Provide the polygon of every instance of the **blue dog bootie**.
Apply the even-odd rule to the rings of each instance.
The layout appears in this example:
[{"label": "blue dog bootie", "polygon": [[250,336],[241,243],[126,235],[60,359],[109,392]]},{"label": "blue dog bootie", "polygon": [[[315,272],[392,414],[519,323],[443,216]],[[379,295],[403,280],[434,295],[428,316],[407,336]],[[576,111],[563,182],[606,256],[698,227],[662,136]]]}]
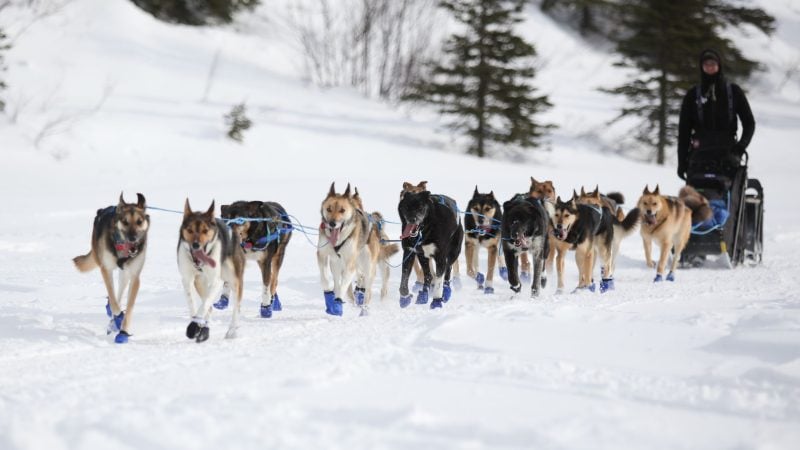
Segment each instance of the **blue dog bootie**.
[{"label": "blue dog bootie", "polygon": [[484,294],[494,294],[495,292],[494,288],[491,286],[486,286],[484,289]]},{"label": "blue dog bootie", "polygon": [[224,294],[222,294],[219,299],[218,301],[213,304],[213,307],[218,310],[223,310],[227,308],[229,304],[229,298]]},{"label": "blue dog bootie", "polygon": [[355,303],[355,304],[359,306],[363,306],[365,302],[365,288],[356,288],[354,293]]},{"label": "blue dog bootie", "polygon": [[530,283],[531,281],[531,276],[529,272],[524,271],[520,273],[520,280],[525,283]]},{"label": "blue dog bootie", "polygon": [[123,344],[128,343],[130,335],[127,331],[121,331],[116,335],[115,339],[115,343],[119,344]]},{"label": "blue dog bootie", "polygon": [[424,285],[422,282],[418,281],[416,281],[412,287],[411,291],[414,293],[416,293],[422,289]]},{"label": "blue dog bootie", "polygon": [[603,293],[615,289],[614,279],[612,278],[602,278],[602,279],[599,286],[600,288],[600,292]]},{"label": "blue dog bootie", "polygon": [[331,315],[338,316],[342,316],[343,314],[343,302],[340,298],[335,298],[332,302],[329,314]]},{"label": "blue dog bootie", "polygon": [[428,303],[429,293],[427,288],[423,288],[422,290],[417,293],[416,302],[414,303],[419,304],[426,304]]},{"label": "blue dog bootie", "polygon": [[326,308],[325,312],[329,314],[332,314],[332,303],[334,302],[335,296],[334,292],[332,291],[324,291],[324,296]]},{"label": "blue dog bootie", "polygon": [[276,312],[281,311],[282,311],[282,306],[281,302],[277,293],[274,293],[272,297],[272,310]]},{"label": "blue dog bootie", "polygon": [[478,285],[477,288],[480,289],[484,289],[485,277],[484,273],[478,272],[475,277],[475,281],[476,281]]},{"label": "blue dog bootie", "polygon": [[675,281],[675,277],[674,272],[671,271],[667,274],[666,279],[668,281],[674,282]]},{"label": "blue dog bootie", "polygon": [[506,267],[500,267],[499,270],[499,276],[505,281],[509,280],[508,279],[508,268]]},{"label": "blue dog bootie", "polygon": [[105,306],[105,310],[108,318],[111,318],[113,315],[112,310],[110,306],[110,302],[108,298],[107,297],[107,302]]},{"label": "blue dog bootie", "polygon": [[450,285],[450,281],[444,281],[443,284],[443,300],[444,302],[448,302],[451,297],[452,293],[452,290]]},{"label": "blue dog bootie", "polygon": [[657,274],[653,281],[654,283],[658,282],[662,282],[663,280],[663,278],[661,274]]},{"label": "blue dog bootie", "polygon": [[443,306],[443,299],[441,298],[435,298],[437,299],[433,299],[430,305],[430,309],[435,309],[442,308]]},{"label": "blue dog bootie", "polygon": [[411,304],[412,300],[412,295],[408,294],[410,295],[402,296],[401,296],[399,300],[399,305],[401,308],[405,308],[409,306]]},{"label": "blue dog bootie", "polygon": [[273,309],[273,305],[267,305],[261,304],[260,307],[260,316],[263,318],[270,318],[272,317]]}]

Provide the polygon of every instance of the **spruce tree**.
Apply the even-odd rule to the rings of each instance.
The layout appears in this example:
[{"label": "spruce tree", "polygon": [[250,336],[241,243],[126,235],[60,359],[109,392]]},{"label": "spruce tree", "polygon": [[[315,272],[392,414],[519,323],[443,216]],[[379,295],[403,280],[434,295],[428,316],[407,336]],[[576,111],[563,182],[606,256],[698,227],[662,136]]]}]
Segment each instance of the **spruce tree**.
[{"label": "spruce tree", "polygon": [[656,162],[664,165],[666,148],[676,140],[676,119],[684,92],[699,81],[699,52],[705,48],[714,48],[723,54],[726,72],[745,79],[759,67],[758,63],[744,56],[734,43],[721,34],[725,27],[751,24],[769,35],[774,29],[774,19],[761,9],[730,6],[726,0],[620,0],[618,14],[623,31],[616,40],[616,50],[623,58],[615,65],[637,69],[637,75],[621,86],[603,90],[627,97],[628,105],[622,109],[618,118],[633,116],[641,119],[635,137],[641,142],[656,150]]},{"label": "spruce tree", "polygon": [[491,143],[517,145],[523,148],[538,146],[540,138],[549,126],[534,122],[533,116],[550,106],[547,96],[536,96],[530,82],[536,74],[530,62],[536,53],[534,46],[526,42],[514,32],[514,25],[521,22],[522,0],[442,0],[439,5],[451,13],[456,20],[464,25],[464,30],[449,37],[444,46],[443,62],[430,64],[430,79],[417,82],[405,99],[436,104],[443,115],[453,118],[449,127],[463,132],[473,139],[467,152],[484,158]]},{"label": "spruce tree", "polygon": [[260,3],[260,0],[130,0],[137,6],[161,20],[190,25],[203,25],[215,22],[228,23],[232,21],[234,13],[243,10],[251,10]]}]

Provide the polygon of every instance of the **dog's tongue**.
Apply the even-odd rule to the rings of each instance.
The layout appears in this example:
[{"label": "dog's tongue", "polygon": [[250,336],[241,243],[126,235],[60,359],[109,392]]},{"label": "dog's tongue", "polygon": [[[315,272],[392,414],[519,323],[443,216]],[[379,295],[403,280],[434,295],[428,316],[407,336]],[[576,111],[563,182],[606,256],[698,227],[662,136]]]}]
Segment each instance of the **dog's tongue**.
[{"label": "dog's tongue", "polygon": [[416,231],[418,227],[414,224],[407,224],[404,228],[402,233],[400,237],[402,239],[412,236]]},{"label": "dog's tongue", "polygon": [[329,241],[331,245],[336,246],[338,241],[341,228],[338,227],[333,229],[329,229],[330,234],[328,238]]},{"label": "dog's tongue", "polygon": [[216,262],[203,251],[199,249],[197,250],[193,250],[192,253],[193,258],[213,268],[216,266]]}]

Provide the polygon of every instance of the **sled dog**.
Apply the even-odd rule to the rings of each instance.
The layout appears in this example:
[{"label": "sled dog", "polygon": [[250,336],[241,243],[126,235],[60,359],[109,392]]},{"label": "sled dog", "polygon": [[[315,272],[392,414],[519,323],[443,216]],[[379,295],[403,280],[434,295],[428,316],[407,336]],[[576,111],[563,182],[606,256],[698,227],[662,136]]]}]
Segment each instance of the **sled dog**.
[{"label": "sled dog", "polygon": [[[450,285],[453,266],[460,253],[464,233],[455,200],[443,195],[433,195],[428,190],[417,193],[407,191],[399,202],[398,209],[403,229],[401,236],[403,252],[402,275],[400,286],[400,307],[407,307],[412,300],[408,288],[408,281],[415,254],[424,273],[424,285],[417,295],[417,304],[427,303],[429,291],[434,296],[429,308],[440,308],[450,297],[452,291]],[[435,261],[435,280],[431,270],[430,260]]]},{"label": "sled dog", "polygon": [[[660,195],[658,184],[652,192],[647,185],[638,201],[638,207],[642,213],[641,235],[643,240],[646,264],[651,267],[657,267],[657,274],[654,281],[662,281],[669,253],[673,250],[672,261],[669,272],[666,276],[667,281],[674,281],[674,272],[680,259],[683,250],[687,244],[690,237],[692,212],[679,198]],[[660,248],[660,257],[656,266],[651,257],[651,249],[653,240]]]},{"label": "sled dog", "polygon": [[542,276],[543,266],[548,253],[548,242],[547,235],[549,216],[541,200],[522,195],[524,196],[516,196],[503,204],[502,226],[503,252],[508,270],[508,281],[513,292],[519,293],[521,289],[521,281],[519,275],[519,265],[518,261],[523,254],[530,254],[530,258],[533,268],[533,273],[531,289],[531,296],[538,296],[542,286]]},{"label": "sled dog", "polygon": [[701,194],[692,186],[686,185],[681,188],[679,192],[679,197],[692,211],[692,223],[704,222],[711,219],[713,216],[713,211],[707,198]]},{"label": "sled dog", "polygon": [[[499,262],[501,275],[507,272],[505,260],[499,256],[499,246],[501,239],[501,231],[502,209],[492,190],[487,194],[479,193],[476,185],[472,198],[468,203],[464,218],[465,238],[465,252],[467,263],[467,275],[477,281],[478,289],[483,289],[486,294],[494,293],[493,280],[495,264]],[[480,247],[486,248],[488,252],[488,261],[486,274],[479,272],[478,255]]]},{"label": "sled dog", "polygon": [[[126,203],[121,192],[117,205],[98,210],[94,219],[91,241],[91,249],[89,253],[73,258],[73,262],[80,272],[87,272],[99,266],[108,297],[107,313],[111,318],[107,329],[107,333],[118,332],[115,338],[115,343],[127,343],[130,333],[134,307],[140,284],[140,274],[144,264],[150,219],[146,211],[146,199],[141,193],[137,193],[137,203]],[[118,290],[114,290],[112,275],[115,269],[119,269]],[[127,289],[127,302],[126,309],[122,311],[122,297]]]},{"label": "sled dog", "polygon": [[[279,203],[273,202],[251,201],[238,201],[228,205],[221,205],[221,215],[233,232],[238,236],[241,247],[246,259],[256,261],[261,271],[262,281],[262,291],[260,311],[261,317],[268,318],[272,317],[273,311],[281,311],[282,307],[277,290],[279,275],[287,247],[292,235],[292,227],[285,209]],[[226,309],[230,294],[230,286],[226,282],[220,300],[213,306],[218,309]]]},{"label": "sled dog", "polygon": [[189,309],[191,320],[186,330],[186,337],[199,343],[208,340],[210,332],[208,322],[213,300],[219,297],[224,284],[228,285],[233,296],[234,304],[231,321],[225,338],[235,338],[238,329],[243,287],[243,278],[245,259],[239,236],[226,226],[223,220],[214,218],[215,204],[213,200],[207,212],[193,212],[187,197],[185,204],[183,220],[180,230],[177,248],[177,262]]},{"label": "sled dog", "polygon": [[[399,250],[396,244],[386,245],[381,243],[381,230],[375,217],[367,214],[359,207],[362,202],[360,196],[354,199],[349,183],[343,194],[337,194],[333,182],[329,191],[321,206],[321,220],[317,259],[326,305],[326,313],[341,316],[343,312],[343,294],[348,293],[354,280],[356,284],[354,298],[356,305],[360,307],[362,316],[367,315],[371,296],[371,287],[379,264],[385,264],[389,257]],[[386,289],[387,276],[384,280],[383,293]]]}]

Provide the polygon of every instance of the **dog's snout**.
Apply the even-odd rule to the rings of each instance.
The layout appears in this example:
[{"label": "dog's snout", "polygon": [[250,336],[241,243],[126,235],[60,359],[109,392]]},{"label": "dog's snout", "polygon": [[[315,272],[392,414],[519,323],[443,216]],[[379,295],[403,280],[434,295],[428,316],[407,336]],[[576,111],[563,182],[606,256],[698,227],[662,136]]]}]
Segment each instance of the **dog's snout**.
[{"label": "dog's snout", "polygon": [[328,225],[329,225],[330,228],[335,228],[336,226],[336,222],[334,221],[329,221]]},{"label": "dog's snout", "polygon": [[195,251],[196,250],[200,248],[200,246],[199,242],[196,241],[192,243],[192,247]]},{"label": "dog's snout", "polygon": [[137,235],[135,234],[129,234],[128,236],[128,240],[131,242],[135,242],[137,239]]}]

